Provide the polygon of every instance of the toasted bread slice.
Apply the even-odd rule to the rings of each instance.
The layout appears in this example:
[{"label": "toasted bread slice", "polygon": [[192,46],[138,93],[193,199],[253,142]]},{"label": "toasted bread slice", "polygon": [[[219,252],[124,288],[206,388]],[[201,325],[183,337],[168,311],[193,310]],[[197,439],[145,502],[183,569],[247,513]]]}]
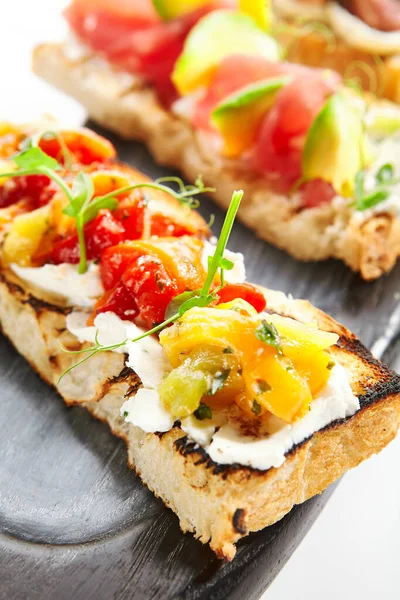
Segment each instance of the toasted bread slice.
[{"label": "toasted bread slice", "polygon": [[79,404],[85,407],[96,417],[109,424],[112,432],[126,441],[128,449],[128,464],[141,477],[142,481],[178,515],[182,530],[192,532],[204,543],[209,542],[212,549],[221,557],[232,559],[235,553],[235,543],[250,532],[259,530],[279,520],[294,506],[321,492],[346,471],[380,450],[395,437],[400,419],[400,378],[374,358],[349,331],[305,301],[292,300],[279,292],[264,290],[270,310],[307,322],[314,319],[320,328],[338,333],[341,338],[333,350],[336,359],[347,371],[353,392],[359,397],[361,408],[353,417],[334,422],[292,449],[281,467],[262,471],[238,465],[214,464],[202,448],[191,442],[178,425],[164,434],[146,434],[140,429],[124,422],[119,412],[125,399],[135,394],[141,382],[132,370],[125,368],[123,354],[101,353],[71,372],[59,384],[58,377],[78,358],[63,351],[59,343],[71,351],[83,348],[66,329],[66,316],[72,309],[60,300],[32,289],[4,267],[0,273],[0,322],[5,334],[43,379],[54,386],[68,404]]},{"label": "toasted bread slice", "polygon": [[356,219],[351,208],[334,203],[301,211],[288,197],[272,192],[264,180],[250,173],[238,163],[224,159],[212,149],[201,133],[194,131],[186,120],[163,109],[152,90],[139,79],[127,80],[105,62],[93,56],[71,60],[65,46],[60,44],[39,45],[34,54],[34,69],[37,74],[82,103],[96,122],[116,132],[125,138],[144,140],[160,164],[179,168],[190,181],[202,174],[206,183],[217,188],[214,197],[221,206],[227,208],[233,189],[241,188],[246,192],[238,217],[262,238],[286,251],[299,260],[323,260],[333,257],[342,260],[366,280],[372,280],[391,270],[400,254],[400,220],[389,213],[378,213],[364,221]]}]

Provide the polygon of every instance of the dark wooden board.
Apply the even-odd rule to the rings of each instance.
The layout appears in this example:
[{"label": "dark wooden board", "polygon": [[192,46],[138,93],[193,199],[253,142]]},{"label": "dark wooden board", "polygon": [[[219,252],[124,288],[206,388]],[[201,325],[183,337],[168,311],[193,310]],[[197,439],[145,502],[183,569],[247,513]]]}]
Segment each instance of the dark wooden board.
[{"label": "dark wooden board", "polygon": [[[217,560],[211,551],[193,538],[180,532],[177,518],[156,499],[125,466],[126,454],[123,443],[112,436],[106,426],[94,420],[81,408],[67,409],[61,399],[32,372],[30,368],[5,339],[0,338],[1,426],[0,449],[0,598],[11,600],[126,600],[131,599],[180,600],[258,599],[271,582],[308,531],[332,493],[334,485],[321,496],[295,508],[279,523],[247,538],[239,546],[237,556],[230,565]],[[400,301],[400,265],[388,276],[372,284],[366,284],[339,262],[334,261],[318,264],[301,264],[256,238],[249,230],[237,223],[229,247],[244,252],[248,266],[248,279],[310,300],[349,326],[370,346],[380,337],[379,349],[389,360],[395,360],[395,347],[400,345],[396,314]],[[166,171],[156,166],[142,146],[115,141],[121,157],[155,178]],[[205,218],[215,213],[215,232],[219,229],[224,214],[205,198],[200,207]],[[392,316],[392,327],[387,326]]]}]

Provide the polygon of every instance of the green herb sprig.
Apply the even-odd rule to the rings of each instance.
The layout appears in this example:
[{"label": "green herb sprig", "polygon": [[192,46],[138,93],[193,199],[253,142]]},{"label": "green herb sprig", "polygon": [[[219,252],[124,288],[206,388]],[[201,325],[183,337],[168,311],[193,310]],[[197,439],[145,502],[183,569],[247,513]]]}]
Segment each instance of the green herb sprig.
[{"label": "green herb sprig", "polygon": [[398,183],[400,179],[395,176],[395,171],[393,165],[388,162],[379,169],[375,176],[375,188],[369,191],[365,190],[366,171],[363,170],[358,172],[355,179],[355,202],[353,205],[356,210],[362,211],[372,208],[387,199],[391,193],[388,187]]},{"label": "green herb sprig", "polygon": [[[67,183],[57,171],[61,169],[61,165],[54,159],[43,152],[38,146],[40,140],[43,134],[39,136],[29,138],[28,147],[12,157],[13,162],[18,166],[17,170],[5,173],[0,173],[1,178],[34,175],[45,175],[55,182],[67,197],[69,204],[63,209],[63,213],[75,219],[79,246],[80,259],[78,269],[79,274],[85,273],[87,269],[87,256],[84,229],[85,224],[93,220],[101,209],[114,210],[118,204],[117,197],[121,194],[130,192],[140,188],[149,188],[164,192],[191,209],[197,207],[199,202],[196,196],[203,193],[215,191],[213,188],[205,187],[200,176],[193,185],[185,186],[184,182],[178,177],[164,177],[152,182],[134,184],[120,188],[102,196],[96,196],[92,179],[87,173],[81,171],[73,178],[71,186]],[[177,191],[169,187],[164,183],[171,183],[179,186]],[[67,159],[68,149],[63,145],[65,153],[64,163]]]},{"label": "green herb sprig", "polygon": [[275,347],[279,352],[282,352],[281,338],[276,328],[273,323],[270,323],[263,319],[260,324],[255,331],[255,335],[257,339],[268,345]]},{"label": "green herb sprig", "polygon": [[59,378],[58,383],[68,373],[100,352],[112,351],[124,346],[129,342],[134,343],[139,341],[150,335],[157,333],[183,316],[189,309],[196,307],[205,307],[212,303],[216,298],[216,294],[218,290],[211,291],[212,285],[215,277],[218,271],[231,270],[234,264],[227,260],[223,257],[243,194],[243,191],[239,190],[234,192],[228,209],[217,245],[213,256],[210,258],[207,276],[203,287],[199,290],[182,293],[174,298],[167,309],[166,316],[166,320],[132,340],[127,339],[117,344],[110,346],[103,345],[99,342],[98,335],[98,331],[96,332],[95,345],[86,349],[75,351],[70,351],[61,346],[64,351],[70,354],[88,354],[83,359],[65,371]]}]

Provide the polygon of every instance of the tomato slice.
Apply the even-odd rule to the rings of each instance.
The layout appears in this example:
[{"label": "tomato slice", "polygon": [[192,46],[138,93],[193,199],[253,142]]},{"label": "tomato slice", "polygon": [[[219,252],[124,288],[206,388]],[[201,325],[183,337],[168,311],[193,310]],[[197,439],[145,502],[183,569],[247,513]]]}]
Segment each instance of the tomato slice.
[{"label": "tomato slice", "polygon": [[67,10],[65,14],[70,26],[80,40],[96,52],[101,52],[110,62],[131,73],[143,75],[155,88],[162,102],[169,106],[178,96],[171,79],[171,73],[177,60],[183,49],[184,42],[189,32],[199,19],[209,12],[224,4],[224,2],[210,2],[210,5],[199,9],[174,20],[162,22],[159,18],[153,18],[152,11],[148,11],[143,0],[139,3],[138,10],[128,7],[128,1],[123,3],[117,2],[115,9],[113,3],[102,0],[98,3],[94,0],[76,0]]},{"label": "tomato slice", "polygon": [[[120,243],[124,237],[124,229],[120,223],[115,219],[109,210],[103,208],[98,214],[96,218],[85,226],[84,230],[87,256],[87,260],[93,260],[99,258],[102,253],[106,248]],[[73,235],[55,244],[51,253],[51,261],[56,264],[65,263],[77,264],[80,258],[79,245],[77,235]]]},{"label": "tomato slice", "polygon": [[239,298],[244,300],[253,306],[258,313],[260,313],[266,309],[266,300],[264,295],[258,288],[251,284],[245,283],[239,284],[225,284],[217,293],[219,299],[218,304],[229,302]]}]

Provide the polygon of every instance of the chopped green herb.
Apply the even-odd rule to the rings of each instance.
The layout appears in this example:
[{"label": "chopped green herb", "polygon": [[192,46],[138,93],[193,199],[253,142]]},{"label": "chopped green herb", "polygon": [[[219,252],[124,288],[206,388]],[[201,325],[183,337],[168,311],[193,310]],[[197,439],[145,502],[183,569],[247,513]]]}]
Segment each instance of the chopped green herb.
[{"label": "chopped green herb", "polygon": [[220,371],[218,372],[214,375],[210,391],[209,392],[210,396],[215,394],[222,389],[224,384],[230,373],[230,369],[225,369],[227,370]]},{"label": "chopped green herb", "polygon": [[194,415],[198,420],[211,419],[212,417],[212,411],[210,407],[203,403],[200,403],[199,407],[194,411]]},{"label": "chopped green herb", "polygon": [[331,360],[328,363],[326,368],[329,370],[332,370],[335,365],[336,365],[335,361]]},{"label": "chopped green herb", "polygon": [[129,411],[124,411],[123,416],[125,418],[127,418],[129,413],[127,412]]},{"label": "chopped green herb", "polygon": [[229,347],[227,347],[223,349],[222,353],[225,354],[232,354],[233,352],[233,350]]},{"label": "chopped green herb", "polygon": [[392,164],[388,163],[384,165],[378,170],[378,171],[376,175],[376,181],[381,184],[393,182],[392,181],[394,178],[394,168]]},{"label": "chopped green herb", "polygon": [[262,379],[261,379],[256,382],[257,389],[258,389],[257,393],[260,394],[264,393],[271,390],[272,389],[271,387],[266,380]]},{"label": "chopped green herb", "polygon": [[395,173],[394,166],[388,162],[379,169],[375,176],[375,188],[371,190],[365,190],[365,185],[366,173],[364,170],[357,173],[355,180],[355,203],[354,203],[356,210],[362,211],[372,208],[385,200],[389,197],[390,193],[388,186],[393,185],[399,182],[399,178],[395,178]]},{"label": "chopped green herb", "polygon": [[252,412],[257,416],[259,416],[261,413],[262,408],[260,403],[256,400],[254,398],[252,405]]},{"label": "chopped green herb", "polygon": [[281,342],[279,334],[276,328],[272,323],[268,323],[266,320],[262,320],[261,324],[257,328],[255,332],[256,338],[268,345],[273,346],[281,352]]}]

